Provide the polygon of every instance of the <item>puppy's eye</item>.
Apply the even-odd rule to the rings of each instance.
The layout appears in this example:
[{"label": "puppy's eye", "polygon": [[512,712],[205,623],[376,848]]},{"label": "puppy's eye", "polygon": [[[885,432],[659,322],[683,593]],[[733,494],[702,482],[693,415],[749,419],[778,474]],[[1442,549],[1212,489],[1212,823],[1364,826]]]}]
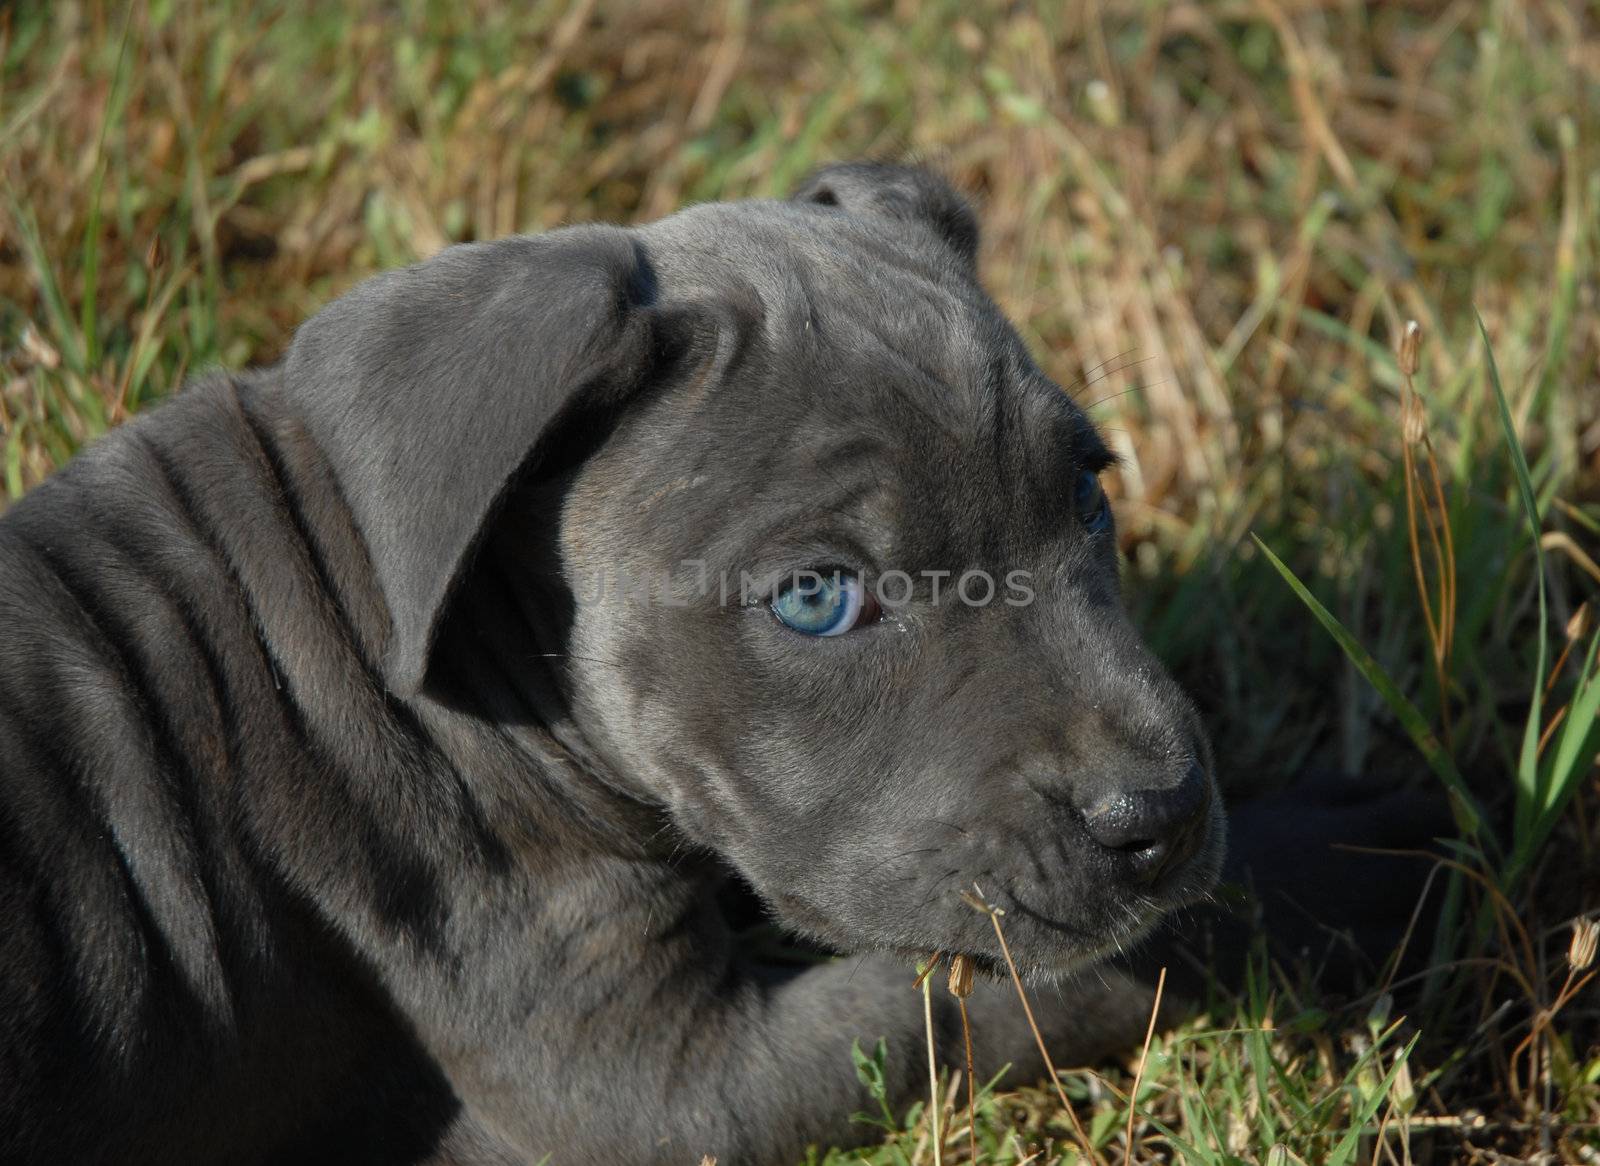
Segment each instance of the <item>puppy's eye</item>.
[{"label": "puppy's eye", "polygon": [[1110,525],[1111,515],[1109,502],[1096,473],[1087,470],[1080,473],[1075,483],[1074,502],[1076,511],[1087,530],[1092,533],[1104,531]]},{"label": "puppy's eye", "polygon": [[858,577],[838,573],[826,574],[815,571],[799,572],[772,599],[771,608],[778,620],[795,631],[812,636],[837,636],[874,621],[881,615],[881,608]]}]

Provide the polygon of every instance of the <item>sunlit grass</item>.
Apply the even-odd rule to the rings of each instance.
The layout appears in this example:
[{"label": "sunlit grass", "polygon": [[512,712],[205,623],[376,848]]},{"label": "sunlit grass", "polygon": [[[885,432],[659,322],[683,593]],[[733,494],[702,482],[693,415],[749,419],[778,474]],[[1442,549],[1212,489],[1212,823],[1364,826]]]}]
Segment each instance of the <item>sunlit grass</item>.
[{"label": "sunlit grass", "polygon": [[[329,5],[150,0],[129,5],[18,5],[0,14],[0,461],[6,497],[18,496],[124,417],[175,390],[190,369],[275,360],[297,320],[364,275],[462,241],[586,220],[652,217],[699,198],[781,195],[815,163],[860,155],[929,157],[982,204],[984,277],[1051,375],[1088,407],[1124,460],[1112,481],[1138,622],[1201,703],[1228,784],[1267,789],[1309,766],[1444,785],[1460,827],[1446,927],[1414,938],[1435,953],[1434,975],[1348,1001],[1325,998],[1294,969],[1259,966],[1248,991],[1151,1044],[1135,1105],[1127,1100],[1138,1064],[1064,1069],[1060,1084],[1097,1156],[1145,1160],[1397,1163],[1547,1152],[1561,1161],[1594,1144],[1600,1097],[1596,1002],[1565,955],[1575,919],[1596,911],[1596,633],[1582,606],[1600,587],[1600,29],[1582,5],[1322,2],[976,5],[950,0],[623,5],[430,0]],[[1054,1088],[1006,1082],[977,1091],[975,1140],[983,1163],[1072,1162],[1073,1127]],[[876,1113],[865,1056],[863,1102],[886,1138],[871,1162],[931,1162],[926,1111]],[[947,1075],[944,1162],[969,1160],[966,1105]]]}]

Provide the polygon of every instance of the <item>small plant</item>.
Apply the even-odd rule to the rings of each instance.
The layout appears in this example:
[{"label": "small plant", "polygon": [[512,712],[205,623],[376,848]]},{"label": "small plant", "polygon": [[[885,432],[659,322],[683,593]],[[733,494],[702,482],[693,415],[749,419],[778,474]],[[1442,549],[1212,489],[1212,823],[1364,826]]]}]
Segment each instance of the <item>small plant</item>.
[{"label": "small plant", "polygon": [[[1450,752],[1448,663],[1453,636],[1455,581],[1449,514],[1420,403],[1413,386],[1419,330],[1413,321],[1406,331],[1398,358],[1404,385],[1403,401],[1407,528],[1418,593],[1430,642],[1444,728],[1441,741],[1390,674],[1259,538],[1256,544],[1385,702],[1444,785],[1460,831],[1455,858],[1442,860],[1450,872],[1449,890],[1437,926],[1430,980],[1437,988],[1451,953],[1467,948],[1472,957],[1495,940],[1494,964],[1521,987],[1533,1020],[1507,1060],[1508,1083],[1514,1091],[1530,1090],[1530,1109],[1542,1108],[1532,1097],[1532,1074],[1519,1074],[1519,1065],[1527,1056],[1548,1067],[1554,1054],[1548,1034],[1549,1022],[1589,979],[1571,971],[1553,999],[1547,1000],[1540,954],[1515,901],[1547,839],[1600,757],[1600,677],[1595,670],[1600,634],[1589,629],[1585,606],[1567,623],[1566,644],[1552,668],[1547,666],[1552,630],[1548,606],[1540,508],[1490,343],[1480,318],[1486,377],[1513,476],[1517,504],[1530,532],[1538,606],[1532,687],[1510,784],[1512,815],[1509,843],[1502,843],[1486,824],[1485,812],[1466,785]],[[1582,662],[1563,704],[1547,718],[1546,697],[1555,692],[1575,647]],[[1482,892],[1474,927],[1463,933],[1458,926],[1462,889],[1469,881]],[[1411,449],[1424,448],[1430,481],[1425,488]],[[1439,592],[1433,599],[1422,562],[1430,555]],[[1580,922],[1573,950],[1584,950],[1577,937],[1586,934]]]}]

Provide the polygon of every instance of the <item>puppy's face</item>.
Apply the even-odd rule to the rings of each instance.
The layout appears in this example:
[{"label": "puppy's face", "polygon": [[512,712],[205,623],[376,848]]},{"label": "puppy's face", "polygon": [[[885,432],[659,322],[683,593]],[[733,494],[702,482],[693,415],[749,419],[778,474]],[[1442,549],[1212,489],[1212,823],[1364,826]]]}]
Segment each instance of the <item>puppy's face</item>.
[{"label": "puppy's face", "polygon": [[1060,971],[1114,948],[1211,884],[1221,861],[1223,826],[1205,742],[1191,706],[1134,634],[1121,607],[1114,535],[1098,476],[1112,460],[1083,411],[1040,373],[961,257],[927,226],[852,215],[837,206],[756,203],[701,207],[640,232],[665,298],[720,296],[723,323],[690,371],[631,409],[565,493],[559,551],[576,608],[567,645],[573,720],[616,780],[663,806],[682,835],[728,859],[786,923],[839,948],[963,952],[992,967],[1000,957],[990,923],[961,899],[973,887],[1007,912],[1007,935],[1024,963]]}]

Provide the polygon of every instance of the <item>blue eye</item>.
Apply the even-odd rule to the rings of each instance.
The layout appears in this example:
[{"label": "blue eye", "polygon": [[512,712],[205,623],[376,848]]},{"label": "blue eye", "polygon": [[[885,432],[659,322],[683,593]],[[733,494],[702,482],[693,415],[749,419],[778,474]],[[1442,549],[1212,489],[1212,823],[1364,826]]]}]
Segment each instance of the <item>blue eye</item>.
[{"label": "blue eye", "polygon": [[1102,532],[1110,526],[1111,515],[1109,503],[1096,473],[1087,470],[1080,473],[1075,485],[1074,503],[1076,511],[1087,530],[1092,533]]},{"label": "blue eye", "polygon": [[800,633],[813,636],[837,636],[877,619],[879,608],[858,577],[838,573],[826,574],[816,571],[798,572],[771,601],[772,612],[786,626]]}]

